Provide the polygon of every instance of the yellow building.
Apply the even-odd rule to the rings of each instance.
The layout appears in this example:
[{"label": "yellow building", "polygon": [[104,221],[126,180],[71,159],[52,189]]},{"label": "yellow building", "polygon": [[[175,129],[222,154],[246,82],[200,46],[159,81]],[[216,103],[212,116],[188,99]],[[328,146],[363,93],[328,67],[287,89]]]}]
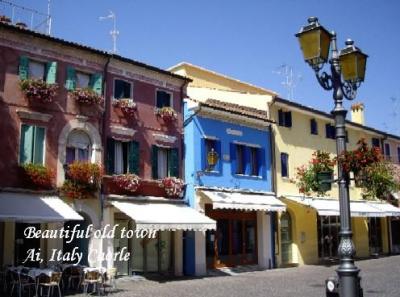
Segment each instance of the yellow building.
[{"label": "yellow building", "polygon": [[[270,119],[275,120],[277,124],[273,125],[275,165],[274,192],[287,204],[287,211],[278,215],[275,231],[275,253],[278,266],[286,266],[321,263],[322,260],[336,258],[339,226],[338,213],[338,189],[335,184],[326,197],[304,197],[300,195],[294,181],[296,167],[307,164],[315,150],[322,150],[336,155],[336,144],[334,136],[334,121],[330,114],[280,98],[273,91],[252,85],[224,75],[187,63],[181,63],[168,70],[190,78],[194,81],[187,88],[188,96],[202,101],[211,98],[247,106],[267,111]],[[378,205],[362,200],[361,190],[351,183],[350,190],[353,235],[358,257],[366,257],[377,254],[396,253],[400,252],[400,221],[391,215],[400,214],[388,204]],[[354,149],[359,139],[365,138],[369,144],[382,147],[387,159],[400,164],[400,137],[382,132],[364,125],[364,105],[358,104],[350,111],[352,121],[347,121],[348,149]],[[283,170],[282,163],[288,165]],[[394,193],[394,197],[398,198],[398,194]]]}]

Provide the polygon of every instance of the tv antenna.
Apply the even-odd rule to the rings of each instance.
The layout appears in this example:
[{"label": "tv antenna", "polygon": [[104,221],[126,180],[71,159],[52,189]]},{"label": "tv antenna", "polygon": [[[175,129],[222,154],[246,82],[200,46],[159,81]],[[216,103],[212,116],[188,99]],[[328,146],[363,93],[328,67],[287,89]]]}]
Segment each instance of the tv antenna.
[{"label": "tv antenna", "polygon": [[292,67],[291,66],[286,64],[283,64],[278,67],[277,68],[273,73],[284,76],[285,80],[280,83],[287,89],[287,97],[289,100],[293,100],[294,93],[294,89],[297,85],[302,79],[302,76],[299,74],[295,75],[295,74]]},{"label": "tv antenna", "polygon": [[113,49],[112,51],[114,54],[117,53],[117,36],[119,35],[119,31],[117,30],[116,29],[116,16],[114,12],[110,10],[109,13],[109,15],[103,17],[99,17],[99,19],[100,21],[108,19],[112,19],[113,21],[113,28],[110,32],[111,38],[112,36],[113,45]]}]

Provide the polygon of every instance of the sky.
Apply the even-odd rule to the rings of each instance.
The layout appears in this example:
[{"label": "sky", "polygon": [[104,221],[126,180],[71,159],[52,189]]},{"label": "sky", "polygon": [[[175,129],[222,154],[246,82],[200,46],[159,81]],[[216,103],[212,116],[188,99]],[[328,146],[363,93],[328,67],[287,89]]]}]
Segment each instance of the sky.
[{"label": "sky", "polygon": [[[104,50],[112,50],[112,41],[109,33],[112,28],[112,20],[99,21],[99,17],[108,15],[111,9],[116,15],[119,34],[117,44],[118,53],[123,56],[165,69],[184,61],[275,91],[284,98],[288,98],[288,91],[282,83],[286,79],[282,72],[282,65],[286,65],[293,70],[295,83],[293,101],[328,112],[333,108],[332,93],[322,89],[315,78],[313,70],[304,62],[295,33],[306,23],[309,16],[317,16],[321,24],[330,31],[336,31],[339,49],[343,48],[346,38],[354,39],[356,46],[368,55],[366,78],[353,102],[346,102],[347,109],[354,102],[364,102],[366,124],[381,130],[400,135],[400,81],[399,77],[400,61],[399,57],[400,51],[400,1],[396,0],[263,0],[106,0],[51,0],[52,30],[53,36],[80,43]],[[48,0],[6,0],[46,13]],[[30,15],[27,11],[17,10],[14,16],[30,24]],[[0,0],[0,15],[7,11],[9,6]]]}]

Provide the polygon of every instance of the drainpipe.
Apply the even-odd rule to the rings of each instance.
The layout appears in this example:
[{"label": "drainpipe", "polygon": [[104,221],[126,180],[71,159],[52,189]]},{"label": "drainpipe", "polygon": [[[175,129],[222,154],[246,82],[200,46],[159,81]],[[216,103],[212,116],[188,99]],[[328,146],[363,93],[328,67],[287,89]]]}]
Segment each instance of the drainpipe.
[{"label": "drainpipe", "polygon": [[[276,179],[277,179],[275,175],[276,173],[275,150],[275,140],[273,136],[273,132],[272,127],[271,125],[268,126],[269,136],[270,150],[271,170],[270,168],[271,176],[271,180],[272,192],[275,192],[277,195],[277,184]],[[270,268],[276,268],[275,245],[275,232],[278,232],[277,227],[278,229],[278,225],[276,224],[277,216],[276,212],[271,212],[270,220],[271,230],[271,235],[270,233],[271,238],[270,242],[271,242],[271,253],[272,267]]]}]

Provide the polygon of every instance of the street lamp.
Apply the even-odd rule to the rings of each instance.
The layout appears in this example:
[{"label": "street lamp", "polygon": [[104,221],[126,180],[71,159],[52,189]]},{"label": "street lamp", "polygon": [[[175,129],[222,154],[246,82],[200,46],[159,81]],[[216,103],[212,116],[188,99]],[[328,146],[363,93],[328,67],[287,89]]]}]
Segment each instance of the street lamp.
[{"label": "street lamp", "polygon": [[[356,47],[351,40],[346,40],[346,47],[338,53],[336,42],[336,36],[335,32],[330,32],[320,25],[316,17],[310,17],[308,20],[309,24],[301,28],[300,32],[296,34],[300,43],[305,61],[312,67],[315,72],[316,77],[321,86],[326,90],[333,90],[333,97],[335,106],[331,113],[334,117],[335,121],[337,156],[346,151],[345,128],[345,120],[347,112],[343,106],[343,97],[352,100],[356,97],[357,90],[365,77],[366,61],[368,56],[363,53]],[[352,238],[349,193],[349,175],[343,171],[342,163],[338,162],[338,177],[340,216],[340,241],[338,249],[340,260],[339,266],[336,270],[339,278],[339,295],[342,297],[362,297],[362,290],[360,285],[359,270],[354,263],[355,248]],[[330,63],[330,74],[321,70],[326,62]],[[331,44],[332,46],[332,54],[329,59],[329,50]]]}]

